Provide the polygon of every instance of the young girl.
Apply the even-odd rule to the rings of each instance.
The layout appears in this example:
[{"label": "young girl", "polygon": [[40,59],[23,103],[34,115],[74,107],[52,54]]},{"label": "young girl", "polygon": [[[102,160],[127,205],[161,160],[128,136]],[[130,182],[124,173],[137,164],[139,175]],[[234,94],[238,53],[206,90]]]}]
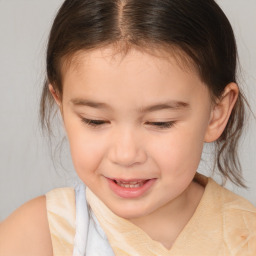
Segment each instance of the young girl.
[{"label": "young girl", "polygon": [[225,15],[213,0],[93,0],[65,0],[56,17],[50,35],[47,54],[47,80],[43,92],[41,106],[43,120],[48,126],[54,112],[54,100],[59,108],[70,145],[71,154],[76,172],[85,185],[80,185],[75,188],[62,188],[54,190],[25,204],[0,225],[0,255],[6,256],[11,255],[61,255],[87,256],[98,255],[130,255],[217,256],[256,255],[256,210],[253,205],[197,172],[204,144],[215,143],[216,151],[216,163],[224,181],[229,180],[238,185],[244,186],[237,156],[237,146],[243,125],[244,111],[244,99],[236,82],[236,45],[232,29]]}]

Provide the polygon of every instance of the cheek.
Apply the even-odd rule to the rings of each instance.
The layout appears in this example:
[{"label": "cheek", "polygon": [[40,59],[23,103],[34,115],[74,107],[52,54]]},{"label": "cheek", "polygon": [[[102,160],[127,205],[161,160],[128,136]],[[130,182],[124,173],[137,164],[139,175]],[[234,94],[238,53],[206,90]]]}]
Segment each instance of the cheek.
[{"label": "cheek", "polygon": [[169,137],[161,139],[155,142],[152,148],[155,152],[153,155],[157,156],[158,160],[155,160],[158,164],[161,169],[166,171],[167,174],[180,176],[179,175],[196,172],[200,161],[203,147],[204,143],[203,139],[204,137],[204,129],[201,129],[201,127],[193,127],[190,125],[185,125],[182,127],[178,127],[171,133]]},{"label": "cheek", "polygon": [[95,139],[90,133],[86,132],[85,128],[80,122],[77,126],[75,122],[71,122],[66,124],[66,130],[69,142],[70,150],[74,167],[78,175],[83,179],[84,176],[94,172],[98,167],[102,159],[104,149],[103,147],[103,143],[100,143],[100,141]]}]

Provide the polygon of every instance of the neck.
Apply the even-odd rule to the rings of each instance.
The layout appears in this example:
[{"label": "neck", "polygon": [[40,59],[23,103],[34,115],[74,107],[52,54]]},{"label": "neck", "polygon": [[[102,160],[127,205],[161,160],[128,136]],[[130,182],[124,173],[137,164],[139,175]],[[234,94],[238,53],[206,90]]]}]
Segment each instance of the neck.
[{"label": "neck", "polygon": [[145,216],[135,219],[130,219],[131,222],[139,227],[145,232],[154,240],[159,242],[169,250],[178,236],[185,226],[189,221],[193,215],[199,203],[205,189],[200,185],[198,183],[192,182],[188,188],[178,197],[173,200],[166,205],[154,212],[149,215]]}]

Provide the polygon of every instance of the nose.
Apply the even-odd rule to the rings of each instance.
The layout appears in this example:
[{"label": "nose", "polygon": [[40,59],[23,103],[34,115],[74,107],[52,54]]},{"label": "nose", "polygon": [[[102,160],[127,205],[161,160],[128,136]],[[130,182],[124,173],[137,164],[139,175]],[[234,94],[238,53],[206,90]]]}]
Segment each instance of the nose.
[{"label": "nose", "polygon": [[138,164],[142,164],[146,161],[147,157],[146,151],[145,151],[142,139],[139,136],[136,132],[131,129],[123,129],[125,130],[117,131],[115,132],[111,139],[112,141],[111,146],[109,149],[109,159],[112,163],[125,167],[129,167]]}]

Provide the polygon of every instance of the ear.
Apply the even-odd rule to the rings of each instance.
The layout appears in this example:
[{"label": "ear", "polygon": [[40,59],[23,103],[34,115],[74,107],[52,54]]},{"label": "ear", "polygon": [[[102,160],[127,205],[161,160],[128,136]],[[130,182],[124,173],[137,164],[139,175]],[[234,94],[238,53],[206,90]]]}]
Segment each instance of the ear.
[{"label": "ear", "polygon": [[220,137],[224,130],[228,122],[230,115],[235,104],[239,94],[239,90],[237,84],[233,83],[229,83],[225,88],[223,93],[221,97],[214,106],[211,113],[211,117],[209,123],[205,136],[205,142],[211,142],[215,141]]},{"label": "ear", "polygon": [[60,98],[58,94],[54,88],[50,83],[49,86],[49,90],[53,97],[56,103],[59,107],[61,106],[61,102]]}]

